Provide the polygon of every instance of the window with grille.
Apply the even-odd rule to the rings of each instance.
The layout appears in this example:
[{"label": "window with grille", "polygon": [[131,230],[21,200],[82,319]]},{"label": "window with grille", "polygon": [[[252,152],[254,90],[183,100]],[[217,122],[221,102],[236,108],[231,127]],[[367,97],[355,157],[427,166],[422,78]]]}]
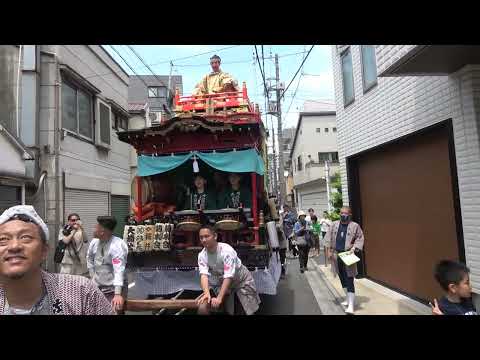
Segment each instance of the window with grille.
[{"label": "window with grille", "polygon": [[338,152],[319,152],[318,155],[319,163],[323,163],[326,161],[327,161],[334,163],[339,163]]}]

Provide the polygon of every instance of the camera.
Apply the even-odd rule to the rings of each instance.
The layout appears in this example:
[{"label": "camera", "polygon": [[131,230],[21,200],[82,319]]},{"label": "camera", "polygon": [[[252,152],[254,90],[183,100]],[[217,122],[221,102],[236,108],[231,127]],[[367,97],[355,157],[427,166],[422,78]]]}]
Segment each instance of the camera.
[{"label": "camera", "polygon": [[73,229],[73,227],[67,224],[67,225],[64,226],[62,232],[64,236],[69,236],[71,233]]}]

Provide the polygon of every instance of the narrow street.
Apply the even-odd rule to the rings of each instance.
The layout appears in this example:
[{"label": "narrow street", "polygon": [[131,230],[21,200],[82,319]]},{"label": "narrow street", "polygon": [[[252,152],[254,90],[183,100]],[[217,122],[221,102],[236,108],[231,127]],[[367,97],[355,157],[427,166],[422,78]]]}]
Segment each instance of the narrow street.
[{"label": "narrow street", "polygon": [[260,315],[344,315],[343,307],[337,303],[322,274],[315,266],[324,263],[323,255],[309,260],[309,270],[302,274],[299,270],[298,259],[289,254],[287,256],[287,274],[285,279],[281,279],[278,285],[278,292],[276,296],[261,295],[262,306],[258,313]]}]

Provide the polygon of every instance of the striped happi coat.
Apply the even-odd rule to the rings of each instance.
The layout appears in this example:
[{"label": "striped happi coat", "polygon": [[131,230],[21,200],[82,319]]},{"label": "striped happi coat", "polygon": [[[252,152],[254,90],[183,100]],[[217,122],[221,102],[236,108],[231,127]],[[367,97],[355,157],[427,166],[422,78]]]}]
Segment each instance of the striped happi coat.
[{"label": "striped happi coat", "polygon": [[[57,315],[115,315],[112,306],[107,300],[103,294],[93,282],[87,278],[81,276],[49,273],[42,271],[42,279],[47,292],[48,309],[50,314]],[[4,314],[5,304],[5,291],[0,284],[0,315]]]}]

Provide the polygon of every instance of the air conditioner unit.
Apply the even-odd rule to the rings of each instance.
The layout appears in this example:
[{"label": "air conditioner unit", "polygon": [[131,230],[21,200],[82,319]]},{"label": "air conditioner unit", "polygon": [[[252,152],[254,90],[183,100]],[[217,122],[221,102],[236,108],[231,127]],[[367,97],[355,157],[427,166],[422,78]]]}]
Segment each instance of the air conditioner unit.
[{"label": "air conditioner unit", "polygon": [[160,112],[149,112],[148,118],[149,118],[150,127],[153,126],[159,125],[162,121],[162,113]]}]

